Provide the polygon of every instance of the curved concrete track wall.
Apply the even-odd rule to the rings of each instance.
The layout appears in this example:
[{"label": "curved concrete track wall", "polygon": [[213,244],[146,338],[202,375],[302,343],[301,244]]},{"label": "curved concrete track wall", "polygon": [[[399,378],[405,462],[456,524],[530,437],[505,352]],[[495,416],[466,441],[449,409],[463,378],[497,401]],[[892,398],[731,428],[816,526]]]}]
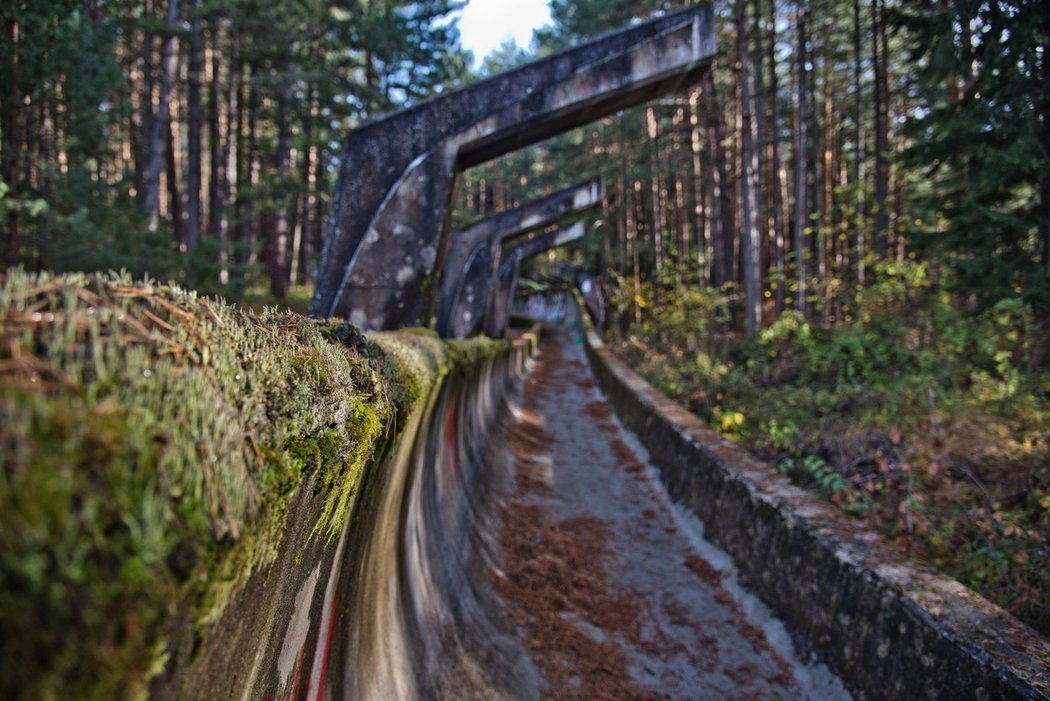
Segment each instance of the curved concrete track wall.
[{"label": "curved concrete track wall", "polygon": [[[497,607],[474,573],[487,565],[494,548],[485,480],[477,474],[478,453],[486,448],[488,428],[497,416],[505,392],[523,370],[526,357],[536,345],[534,332],[470,358],[458,358],[447,376],[448,361],[415,352],[410,342],[399,352],[424,386],[424,397],[366,469],[350,513],[339,536],[330,540],[313,532],[327,495],[314,478],[303,486],[287,508],[274,563],[253,573],[242,587],[230,580],[230,598],[218,620],[194,624],[195,600],[179,602],[166,635],[168,650],[164,667],[151,681],[150,696],[160,699],[369,699],[499,697],[537,684],[509,625],[501,625]],[[485,640],[485,649],[463,644],[466,639]]]},{"label": "curved concrete track wall", "polygon": [[342,560],[347,563],[336,584],[343,598],[342,616],[332,643],[327,680],[333,687],[332,698],[371,699],[535,697],[535,680],[512,625],[500,619],[501,607],[487,583],[497,555],[498,529],[494,524],[489,486],[494,475],[481,474],[490,428],[496,419],[507,387],[521,369],[527,341],[511,354],[485,360],[473,373],[450,378],[421,418],[418,429],[400,447],[386,467],[370,478]]}]

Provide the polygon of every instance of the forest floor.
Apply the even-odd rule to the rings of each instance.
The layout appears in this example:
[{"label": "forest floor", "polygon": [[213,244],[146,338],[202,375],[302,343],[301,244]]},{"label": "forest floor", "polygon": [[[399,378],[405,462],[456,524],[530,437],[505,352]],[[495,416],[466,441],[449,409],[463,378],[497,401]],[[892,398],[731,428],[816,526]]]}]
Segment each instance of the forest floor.
[{"label": "forest floor", "polygon": [[1050,636],[1050,374],[1039,360],[1041,343],[1019,307],[1002,307],[974,319],[964,319],[946,305],[914,311],[897,305],[836,328],[817,328],[790,311],[751,340],[709,329],[704,333],[686,333],[667,321],[612,329],[608,343],[620,357],[662,391],[690,409],[726,437],[749,448],[797,484],[814,491],[918,559],[930,563],[1006,609],[1044,635]]}]

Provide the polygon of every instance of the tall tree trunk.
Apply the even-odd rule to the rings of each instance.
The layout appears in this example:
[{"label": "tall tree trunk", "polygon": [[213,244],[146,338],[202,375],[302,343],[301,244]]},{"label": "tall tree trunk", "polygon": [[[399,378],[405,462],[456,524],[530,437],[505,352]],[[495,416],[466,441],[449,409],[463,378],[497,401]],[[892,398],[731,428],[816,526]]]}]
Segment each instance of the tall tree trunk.
[{"label": "tall tree trunk", "polygon": [[269,248],[270,252],[269,266],[271,291],[275,298],[282,299],[286,296],[289,270],[289,247],[290,243],[289,200],[287,192],[287,181],[289,176],[291,141],[290,106],[291,98],[291,81],[287,69],[279,78],[282,82],[278,96],[278,134],[276,160],[277,187],[274,196],[275,204],[273,233]]},{"label": "tall tree trunk", "polygon": [[[778,283],[774,292],[774,301],[778,312],[784,308],[786,287],[785,242],[786,199],[784,191],[785,181],[780,151],[779,110],[779,97],[776,56],[776,2],[770,2],[770,14],[766,22],[769,34],[768,59],[770,108],[769,119],[769,136],[768,141],[770,168],[770,180],[773,240],[773,267],[778,275]],[[761,5],[760,0],[756,0],[756,6]]]},{"label": "tall tree trunk", "polygon": [[317,117],[317,106],[316,89],[311,85],[308,90],[306,103],[307,109],[304,121],[303,136],[304,146],[300,177],[305,186],[300,214],[298,216],[294,233],[291,261],[292,268],[289,277],[291,284],[299,284],[309,279],[310,272],[309,263],[311,256],[311,218],[313,213],[316,184],[315,164],[317,153],[316,146],[313,142],[314,123]]},{"label": "tall tree trunk", "polygon": [[238,120],[238,196],[236,200],[238,206],[237,221],[238,226],[237,261],[241,266],[255,262],[254,239],[255,209],[254,204],[256,177],[257,106],[258,92],[255,83],[255,72],[245,63],[240,81],[241,97],[239,101],[241,107]]},{"label": "tall tree trunk", "polygon": [[141,133],[139,149],[136,155],[136,185],[138,194],[142,202],[146,202],[146,184],[148,167],[151,160],[155,115],[153,94],[155,86],[154,47],[155,37],[151,28],[156,12],[155,0],[146,0],[143,17],[141,60],[142,82],[139,97],[139,105]]},{"label": "tall tree trunk", "polygon": [[[822,168],[821,172],[822,218],[817,240],[818,262],[818,287],[821,299],[822,314],[827,318],[830,303],[829,294],[828,268],[831,255],[829,249],[834,246],[835,223],[834,200],[835,177],[837,171],[834,160],[835,150],[835,124],[831,66],[832,62],[829,46],[829,42],[825,39],[822,58],[823,70]],[[825,27],[825,37],[830,35],[832,28],[829,22]]]},{"label": "tall tree trunk", "polygon": [[856,278],[858,288],[864,288],[866,276],[865,204],[863,106],[862,73],[862,17],[860,0],[853,0],[853,27],[852,38],[854,63],[853,67],[854,111],[854,156],[852,177],[856,191],[854,206],[854,243],[856,254]]},{"label": "tall tree trunk", "polygon": [[191,251],[196,248],[200,238],[201,220],[201,143],[202,121],[201,98],[201,68],[203,51],[200,12],[201,0],[191,0],[190,8],[191,16],[191,25],[188,77],[187,153],[186,172],[186,217],[184,231],[184,240],[186,249]]},{"label": "tall tree trunk", "polygon": [[889,103],[884,21],[882,0],[872,0],[871,5],[872,27],[872,51],[874,75],[874,127],[875,145],[874,221],[873,232],[876,250],[884,258],[890,251],[889,232],[890,192],[889,133],[888,115]]},{"label": "tall tree trunk", "polygon": [[805,230],[808,224],[809,215],[807,201],[807,121],[805,96],[807,64],[806,51],[806,25],[808,10],[805,6],[799,6],[796,19],[797,27],[796,65],[793,95],[793,104],[795,115],[794,157],[795,161],[794,244],[797,292],[796,304],[799,311],[806,313],[806,281]]},{"label": "tall tree trunk", "polygon": [[688,158],[686,144],[690,138],[688,116],[688,97],[684,95],[676,95],[674,101],[672,156],[674,160],[669,170],[668,178],[673,186],[672,227],[676,241],[675,277],[678,288],[685,284],[689,263],[692,253],[690,226],[694,204],[690,195],[695,191],[687,182],[692,173],[691,169],[682,167],[681,159]]},{"label": "tall tree trunk", "polygon": [[[759,228],[760,251],[762,255],[761,271],[766,271],[774,257],[772,229],[772,201],[770,189],[768,147],[769,136],[766,123],[767,118],[763,42],[763,14],[760,0],[754,0],[753,6],[754,12],[751,30],[754,34],[753,63],[753,118],[757,167],[755,184],[757,209],[756,218]],[[747,14],[747,6],[743,11]]]},{"label": "tall tree trunk", "polygon": [[171,219],[173,227],[174,239],[179,245],[181,250],[185,250],[185,220],[181,193],[180,189],[179,166],[177,159],[179,141],[176,137],[174,121],[169,120],[166,141],[165,153],[166,175],[165,179],[168,201],[168,213]]},{"label": "tall tree trunk", "polygon": [[221,178],[219,182],[219,196],[216,204],[222,209],[217,218],[218,228],[216,235],[220,244],[220,282],[225,285],[230,281],[230,264],[236,262],[235,251],[231,245],[235,236],[231,233],[235,222],[231,221],[230,205],[237,201],[240,155],[240,146],[239,135],[235,137],[235,130],[242,124],[241,89],[242,72],[235,57],[235,52],[231,50],[231,54],[227,63],[226,107],[221,132],[223,136],[224,165],[221,169]]},{"label": "tall tree trunk", "polygon": [[166,32],[162,46],[162,60],[157,111],[151,125],[151,132],[148,137],[148,157],[143,187],[146,213],[149,231],[156,231],[159,225],[160,213],[160,175],[163,161],[165,141],[170,133],[170,95],[177,62],[177,37],[176,32],[179,14],[179,0],[169,0],[166,16]]},{"label": "tall tree trunk", "polygon": [[709,72],[702,81],[701,88],[705,96],[706,136],[710,175],[708,190],[710,198],[712,253],[713,286],[719,289],[734,279],[733,235],[730,192],[728,185],[728,174],[727,159],[724,145],[724,116],[718,97],[713,77]]},{"label": "tall tree trunk", "polygon": [[[4,100],[0,107],[0,112],[3,116],[0,128],[3,137],[0,141],[0,177],[11,191],[10,195],[19,196],[19,152],[22,147],[18,116],[21,102],[18,87],[19,59],[20,31],[18,21],[12,14],[8,17],[4,31],[4,41],[8,43],[9,59],[8,63],[4,68],[7,73]],[[17,264],[20,233],[19,213],[16,207],[7,211],[6,219],[5,262],[8,267]]]},{"label": "tall tree trunk", "polygon": [[703,154],[704,142],[701,132],[699,106],[701,90],[697,87],[689,95],[689,118],[693,189],[692,194],[694,205],[692,212],[692,217],[696,231],[695,235],[698,252],[698,260],[700,264],[699,281],[701,285],[709,284],[711,279],[710,227],[708,225],[708,209],[705,203],[705,180],[711,167],[703,168]]},{"label": "tall tree trunk", "polygon": [[223,181],[225,177],[225,169],[224,136],[222,128],[222,104],[221,100],[222,66],[222,55],[220,49],[220,38],[221,34],[219,17],[213,14],[209,19],[210,29],[210,51],[211,79],[208,86],[209,102],[209,170],[207,231],[212,236],[219,239],[224,206],[223,199]]},{"label": "tall tree trunk", "polygon": [[748,336],[755,336],[761,323],[761,271],[757,189],[758,159],[755,144],[757,139],[755,117],[752,112],[751,83],[751,56],[747,38],[746,4],[744,0],[738,0],[736,6],[737,51],[740,68],[741,111],[740,120],[741,156],[742,248],[745,301],[745,331]]},{"label": "tall tree trunk", "polygon": [[659,126],[655,110],[651,105],[645,111],[645,116],[648,138],[648,148],[650,156],[651,176],[649,180],[652,212],[651,221],[653,232],[653,239],[656,273],[662,273],[664,252],[663,236],[666,224],[664,216],[664,210],[661,203]]},{"label": "tall tree trunk", "polygon": [[[1042,175],[1039,179],[1039,191],[1041,215],[1039,219],[1039,227],[1043,244],[1043,265],[1050,274],[1050,175],[1044,170]],[[1045,154],[1050,154],[1050,91],[1044,89],[1041,93],[1042,100],[1040,107],[1040,133]],[[1042,86],[1050,86],[1050,40],[1042,45]],[[1050,36],[1050,21],[1044,13],[1044,37]],[[1050,331],[1050,315],[1045,322]]]}]

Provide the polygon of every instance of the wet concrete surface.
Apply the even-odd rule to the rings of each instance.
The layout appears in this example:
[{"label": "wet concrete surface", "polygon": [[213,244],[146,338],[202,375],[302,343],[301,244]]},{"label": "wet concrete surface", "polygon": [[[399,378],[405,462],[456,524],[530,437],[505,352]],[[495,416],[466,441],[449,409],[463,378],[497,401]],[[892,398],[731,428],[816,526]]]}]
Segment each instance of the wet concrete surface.
[{"label": "wet concrete surface", "polygon": [[496,441],[493,468],[512,474],[498,503],[502,557],[494,573],[494,587],[503,600],[508,617],[516,623],[540,678],[542,698],[563,699],[826,699],[849,698],[840,681],[823,666],[801,660],[782,624],[772,618],[757,599],[739,588],[729,558],[704,540],[700,523],[671,503],[637,441],[619,425],[593,379],[580,342],[570,330],[549,330]]}]

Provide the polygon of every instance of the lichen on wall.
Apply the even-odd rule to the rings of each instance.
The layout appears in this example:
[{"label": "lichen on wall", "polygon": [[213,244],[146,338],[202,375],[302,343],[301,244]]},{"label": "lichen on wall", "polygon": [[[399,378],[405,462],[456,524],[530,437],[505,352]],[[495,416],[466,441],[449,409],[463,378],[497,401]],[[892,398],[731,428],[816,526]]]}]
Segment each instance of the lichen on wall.
[{"label": "lichen on wall", "polygon": [[370,339],[346,323],[319,322],[272,308],[259,315],[173,287],[117,274],[48,276],[13,270],[0,277],[0,698],[103,697],[140,696],[163,651],[161,631],[177,600],[194,599],[200,626],[217,619],[229,598],[249,573],[272,562],[281,539],[286,504],[309,476],[324,495],[324,508],[313,528],[314,538],[330,539],[344,526],[363,468],[395,438],[400,422],[445,372],[496,345],[482,340],[450,346],[424,333],[386,334]]}]

